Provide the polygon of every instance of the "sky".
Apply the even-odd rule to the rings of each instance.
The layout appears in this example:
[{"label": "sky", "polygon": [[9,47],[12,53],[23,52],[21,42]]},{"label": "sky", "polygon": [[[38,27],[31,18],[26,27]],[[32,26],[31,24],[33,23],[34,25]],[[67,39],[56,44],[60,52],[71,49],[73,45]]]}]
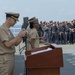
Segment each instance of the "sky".
[{"label": "sky", "polygon": [[20,13],[19,22],[16,23],[18,24],[22,24],[23,22],[23,17],[29,17],[30,18],[35,16],[36,17],[40,20],[38,21],[51,21],[49,20],[58,21],[69,21],[75,19],[75,0],[0,0],[0,24],[4,23],[6,18],[5,17],[5,12],[15,12]]}]

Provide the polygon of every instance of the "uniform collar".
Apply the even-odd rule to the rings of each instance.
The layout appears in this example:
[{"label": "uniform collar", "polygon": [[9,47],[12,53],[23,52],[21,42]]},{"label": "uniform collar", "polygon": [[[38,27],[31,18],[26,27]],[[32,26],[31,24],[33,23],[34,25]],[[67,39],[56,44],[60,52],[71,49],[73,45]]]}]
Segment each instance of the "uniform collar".
[{"label": "uniform collar", "polygon": [[5,24],[4,22],[2,26],[5,30],[10,30],[7,26],[6,22]]}]

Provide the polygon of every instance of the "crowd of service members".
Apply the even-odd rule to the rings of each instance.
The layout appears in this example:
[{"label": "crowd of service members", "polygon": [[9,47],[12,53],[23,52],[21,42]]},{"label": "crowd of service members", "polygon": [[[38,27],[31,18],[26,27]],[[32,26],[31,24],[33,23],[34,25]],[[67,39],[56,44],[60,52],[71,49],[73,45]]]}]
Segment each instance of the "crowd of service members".
[{"label": "crowd of service members", "polygon": [[70,21],[68,22],[69,21],[58,22],[60,21],[55,22],[51,21],[48,22],[44,21],[45,22],[40,21],[38,31],[38,33],[40,37],[43,36],[45,37],[44,42],[44,44],[56,43],[57,44],[74,44],[75,42],[75,20]]}]

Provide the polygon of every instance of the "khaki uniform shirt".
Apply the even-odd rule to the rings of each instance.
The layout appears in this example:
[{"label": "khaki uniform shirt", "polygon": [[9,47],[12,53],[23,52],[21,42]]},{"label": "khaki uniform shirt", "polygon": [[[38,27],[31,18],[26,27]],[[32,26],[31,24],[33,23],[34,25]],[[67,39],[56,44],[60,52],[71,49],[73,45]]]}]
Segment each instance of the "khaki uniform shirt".
[{"label": "khaki uniform shirt", "polygon": [[15,46],[13,45],[9,48],[5,47],[3,43],[3,41],[8,41],[14,38],[14,37],[11,31],[9,31],[11,30],[7,28],[5,24],[3,24],[0,28],[0,54],[4,54],[8,53],[7,54],[16,52],[15,51]]},{"label": "khaki uniform shirt", "polygon": [[27,40],[27,50],[31,50],[32,48],[30,43],[32,38],[34,38],[35,39],[34,46],[36,48],[40,47],[39,46],[39,36],[36,29],[35,28],[31,29],[30,28],[29,26],[27,29],[28,33]]}]

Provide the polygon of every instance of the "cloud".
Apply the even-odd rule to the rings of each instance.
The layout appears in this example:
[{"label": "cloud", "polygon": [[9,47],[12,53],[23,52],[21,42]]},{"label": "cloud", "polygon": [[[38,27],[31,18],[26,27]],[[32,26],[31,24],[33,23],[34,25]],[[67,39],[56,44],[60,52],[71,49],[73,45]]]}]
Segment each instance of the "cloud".
[{"label": "cloud", "polygon": [[58,13],[57,16],[57,18],[59,18],[64,14],[65,10],[65,8],[61,8]]},{"label": "cloud", "polygon": [[0,9],[5,10],[8,8],[5,6]]}]

